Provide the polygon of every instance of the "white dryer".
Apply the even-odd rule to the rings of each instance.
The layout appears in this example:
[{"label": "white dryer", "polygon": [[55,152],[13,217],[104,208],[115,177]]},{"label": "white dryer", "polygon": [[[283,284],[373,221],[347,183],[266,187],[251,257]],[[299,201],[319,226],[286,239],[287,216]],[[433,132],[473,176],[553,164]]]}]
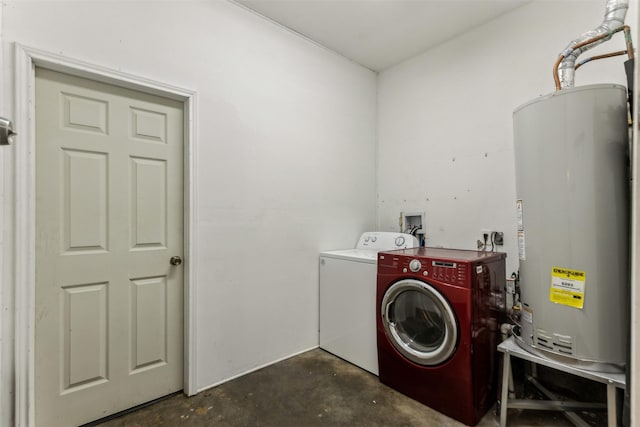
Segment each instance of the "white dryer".
[{"label": "white dryer", "polygon": [[418,240],[413,235],[391,232],[364,232],[360,238],[355,248],[320,253],[320,286],[319,305],[320,319],[319,342],[321,348],[376,375],[378,371],[376,332],[376,302],[377,252],[382,251],[418,247]]}]

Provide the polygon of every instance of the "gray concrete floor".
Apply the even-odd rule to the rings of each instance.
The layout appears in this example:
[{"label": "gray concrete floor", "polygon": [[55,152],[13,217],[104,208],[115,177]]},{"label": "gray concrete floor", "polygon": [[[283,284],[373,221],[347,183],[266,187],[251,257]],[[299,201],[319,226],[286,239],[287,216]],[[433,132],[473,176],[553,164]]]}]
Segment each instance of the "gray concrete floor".
[{"label": "gray concrete floor", "polygon": [[[105,427],[129,426],[205,426],[236,427],[251,426],[280,427],[347,426],[351,427],[426,426],[451,427],[463,425],[407,397],[380,383],[377,377],[320,349],[315,349],[246,375],[190,397],[177,395],[98,425]],[[573,426],[559,412],[509,410],[507,426]],[[482,427],[492,427],[500,425],[494,411],[490,410],[478,425]],[[606,414],[582,413],[589,425],[598,426],[606,419]]]}]

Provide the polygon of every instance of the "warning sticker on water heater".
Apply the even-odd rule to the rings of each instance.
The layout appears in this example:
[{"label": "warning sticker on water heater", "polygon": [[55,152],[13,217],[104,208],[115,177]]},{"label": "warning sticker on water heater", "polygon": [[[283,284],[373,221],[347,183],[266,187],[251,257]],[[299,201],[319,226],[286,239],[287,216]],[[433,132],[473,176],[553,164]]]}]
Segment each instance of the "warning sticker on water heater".
[{"label": "warning sticker on water heater", "polygon": [[523,231],[518,231],[517,234],[518,243],[518,247],[519,259],[522,260],[526,260],[525,239],[525,232]]},{"label": "warning sticker on water heater", "polygon": [[550,300],[552,302],[576,308],[582,309],[584,305],[584,299],[586,276],[586,272],[557,267],[553,267],[551,273]]}]

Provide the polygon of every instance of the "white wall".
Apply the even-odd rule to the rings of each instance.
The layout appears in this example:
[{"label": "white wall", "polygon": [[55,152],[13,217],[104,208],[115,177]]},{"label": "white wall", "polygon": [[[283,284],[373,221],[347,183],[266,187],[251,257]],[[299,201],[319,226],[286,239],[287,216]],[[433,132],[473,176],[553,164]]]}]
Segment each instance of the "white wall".
[{"label": "white wall", "polygon": [[[518,106],[538,96],[555,91],[551,70],[557,55],[569,42],[602,22],[605,1],[535,1],[381,73],[379,77],[378,122],[379,171],[378,176],[378,222],[381,229],[397,229],[399,211],[426,211],[427,245],[474,249],[483,229],[504,231],[508,274],[518,269],[515,204],[515,179],[512,134],[512,112]],[[576,72],[576,85],[610,82],[626,84],[623,65],[625,56],[590,63]],[[625,50],[624,38],[621,32],[609,42],[584,54],[582,60],[595,52]],[[637,9],[635,1],[627,15],[627,24],[637,26]]]},{"label": "white wall", "polygon": [[[361,232],[375,227],[375,136],[376,74],[226,1],[9,1],[3,2],[5,59],[3,88],[10,94],[12,87],[13,42],[192,90],[198,92],[197,141],[197,254],[197,278],[194,284],[197,295],[197,388],[205,388],[279,359],[318,345],[318,252],[353,246]],[[8,362],[3,359],[3,400],[9,391]],[[0,212],[12,210],[12,199],[3,202]],[[2,300],[2,308],[12,312],[11,301]],[[4,111],[12,111],[12,99],[5,100]],[[4,172],[7,188],[12,189],[11,177]],[[9,160],[13,149],[6,148],[2,156]],[[3,290],[11,289],[11,280],[3,280]],[[5,252],[5,265],[13,262]]]}]

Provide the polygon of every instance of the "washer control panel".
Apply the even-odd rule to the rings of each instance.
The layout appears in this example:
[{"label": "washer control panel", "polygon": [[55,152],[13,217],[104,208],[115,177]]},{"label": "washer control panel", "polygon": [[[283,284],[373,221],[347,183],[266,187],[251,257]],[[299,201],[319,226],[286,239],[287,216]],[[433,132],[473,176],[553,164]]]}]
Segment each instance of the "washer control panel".
[{"label": "washer control panel", "polygon": [[355,248],[357,249],[393,250],[398,249],[415,248],[419,246],[419,242],[415,236],[409,234],[392,232],[364,232],[361,236]]},{"label": "washer control panel", "polygon": [[422,267],[422,265],[420,261],[416,259],[414,259],[410,261],[409,265],[409,269],[413,272],[419,272]]},{"label": "washer control panel", "polygon": [[463,263],[447,261],[432,260],[431,262],[432,278],[448,283],[459,284],[461,285],[465,283],[466,277],[467,264]]},{"label": "washer control panel", "polygon": [[403,273],[417,273],[425,277],[429,277],[433,279],[441,281],[445,283],[463,286],[466,286],[468,263],[463,262],[428,259],[407,258],[401,260],[401,265],[398,265]]}]

